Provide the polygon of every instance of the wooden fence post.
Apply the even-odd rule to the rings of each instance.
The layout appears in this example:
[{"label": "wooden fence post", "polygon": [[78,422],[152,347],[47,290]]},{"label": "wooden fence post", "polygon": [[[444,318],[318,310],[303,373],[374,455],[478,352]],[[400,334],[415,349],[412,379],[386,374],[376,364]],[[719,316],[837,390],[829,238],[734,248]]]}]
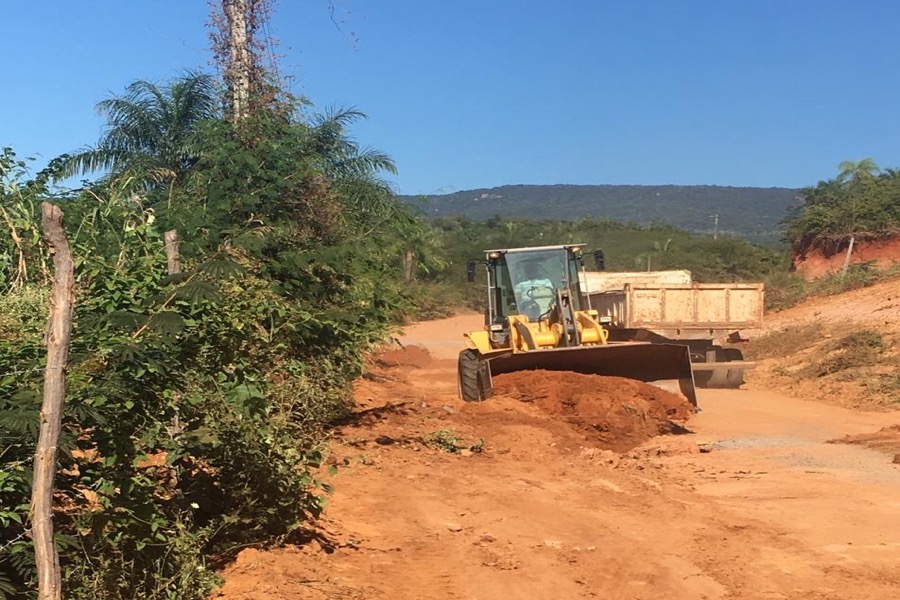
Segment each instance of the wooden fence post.
[{"label": "wooden fence post", "polygon": [[44,392],[40,415],[40,432],[35,454],[31,517],[38,581],[38,600],[61,600],[61,577],[59,559],[55,544],[52,519],[54,482],[56,467],[57,446],[60,433],[65,392],[65,373],[70,344],[74,299],[74,271],[71,253],[62,223],[63,213],[57,206],[45,202],[41,205],[43,234],[53,256],[54,276],[46,341],[47,345],[47,360],[44,377]]},{"label": "wooden fence post", "polygon": [[415,277],[416,257],[415,252],[411,249],[407,249],[404,255],[403,265],[404,269],[404,279],[407,284],[412,282]]},{"label": "wooden fence post", "polygon": [[180,246],[180,239],[176,230],[169,230],[164,233],[165,250],[167,258],[168,272],[169,275],[177,274],[181,273]]}]

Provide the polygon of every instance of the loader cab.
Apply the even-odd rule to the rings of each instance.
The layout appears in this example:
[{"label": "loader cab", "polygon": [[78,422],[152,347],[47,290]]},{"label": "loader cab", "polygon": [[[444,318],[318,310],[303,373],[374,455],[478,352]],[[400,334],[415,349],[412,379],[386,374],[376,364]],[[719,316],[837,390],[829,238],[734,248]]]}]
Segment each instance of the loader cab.
[{"label": "loader cab", "polygon": [[499,334],[507,327],[507,318],[512,315],[523,315],[533,322],[547,318],[556,303],[558,290],[567,290],[576,310],[581,310],[581,297],[578,274],[584,269],[581,263],[582,244],[487,251],[488,288],[488,310],[486,314],[486,323],[494,334]]}]

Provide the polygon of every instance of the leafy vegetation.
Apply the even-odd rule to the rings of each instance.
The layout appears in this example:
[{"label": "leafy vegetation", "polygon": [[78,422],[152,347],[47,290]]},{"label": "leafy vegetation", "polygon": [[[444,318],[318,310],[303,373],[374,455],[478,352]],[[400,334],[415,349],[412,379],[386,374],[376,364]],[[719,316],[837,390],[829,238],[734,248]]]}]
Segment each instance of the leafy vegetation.
[{"label": "leafy vegetation", "polygon": [[60,158],[56,173],[60,178],[97,172],[111,173],[120,179],[127,177],[135,178],[145,186],[179,182],[199,158],[197,127],[200,122],[219,118],[222,114],[221,101],[213,77],[198,73],[190,73],[163,85],[138,80],[127,87],[125,94],[107,99],[97,104],[97,111],[107,119],[107,129],[97,145]]},{"label": "leafy vegetation", "polygon": [[822,358],[801,371],[801,375],[820,377],[833,374],[855,368],[868,367],[876,365],[881,354],[886,350],[887,346],[880,332],[869,329],[861,329],[851,332],[832,342],[825,345]]},{"label": "leafy vegetation", "polygon": [[[797,378],[820,378],[851,369],[876,366],[882,360],[882,356],[890,346],[881,332],[867,328],[855,329],[847,325],[837,332],[834,328],[826,328],[822,323],[812,322],[770,333],[752,341],[748,346],[746,354],[751,359],[792,358],[793,368],[785,370],[782,374]],[[799,357],[805,350],[809,356]],[[837,333],[837,339],[832,338]]]},{"label": "leafy vegetation", "polygon": [[776,359],[771,363],[759,365],[762,376],[773,375],[775,385],[801,385],[826,397],[839,396],[853,399],[854,404],[870,407],[896,403],[900,398],[900,380],[897,376],[898,355],[895,335],[889,330],[861,326],[858,322],[809,322],[783,328],[752,340],[745,348],[745,356],[752,360]]},{"label": "leafy vegetation", "polygon": [[425,440],[427,444],[435,448],[449,453],[456,454],[463,453],[463,451],[470,453],[479,453],[483,451],[484,439],[479,439],[473,443],[468,443],[452,429],[443,429],[431,433]]},{"label": "leafy vegetation", "polygon": [[785,221],[786,236],[794,252],[800,256],[813,249],[821,249],[827,257],[848,248],[851,240],[857,241],[875,239],[895,233],[900,226],[900,172],[890,169],[882,171],[870,158],[859,161],[845,161],[841,163],[837,177],[801,191],[802,205],[794,209]]},{"label": "leafy vegetation", "polygon": [[825,329],[822,323],[812,322],[787,327],[777,331],[773,331],[752,340],[745,349],[745,356],[751,360],[758,360],[768,358],[785,358],[812,347],[823,339]]},{"label": "leafy vegetation", "polygon": [[[244,546],[285,541],[322,510],[328,487],[319,480],[326,424],[348,411],[350,382],[360,373],[363,353],[384,337],[396,321],[416,308],[404,280],[403,258],[409,242],[428,230],[409,207],[397,202],[378,174],[394,167],[386,155],[361,149],[347,137],[347,128],[361,113],[341,110],[306,121],[295,111],[260,112],[239,128],[202,110],[196,118],[177,117],[163,143],[156,137],[164,126],[138,127],[175,113],[159,108],[190,104],[185,94],[207,92],[190,76],[164,87],[140,82],[129,87],[121,101],[102,104],[128,109],[108,112],[110,127],[98,147],[54,162],[49,172],[28,180],[26,166],[8,149],[2,159],[4,225],[12,235],[0,237],[0,265],[6,288],[0,325],[0,456],[0,598],[22,593],[34,584],[33,556],[27,530],[30,468],[38,422],[48,275],[36,212],[51,176],[65,177],[73,168],[102,170],[102,179],[63,198],[67,228],[76,260],[77,298],[57,487],[55,521],[63,562],[67,598],[205,598],[216,579],[207,562],[225,559]],[[174,228],[181,236],[182,273],[168,274],[162,232]]]}]

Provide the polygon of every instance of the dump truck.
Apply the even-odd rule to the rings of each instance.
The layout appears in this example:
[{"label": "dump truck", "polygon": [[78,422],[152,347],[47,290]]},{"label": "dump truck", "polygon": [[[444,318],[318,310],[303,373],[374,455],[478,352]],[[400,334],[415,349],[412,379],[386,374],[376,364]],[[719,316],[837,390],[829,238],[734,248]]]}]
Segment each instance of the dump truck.
[{"label": "dump truck", "polygon": [[[592,306],[590,296],[582,286],[586,278],[582,257],[584,244],[487,250],[484,265],[487,275],[485,319],[483,330],[465,333],[467,348],[460,353],[458,363],[458,386],[461,399],[468,401],[480,401],[490,397],[493,387],[492,378],[499,374],[532,369],[570,371],[640,380],[682,395],[696,406],[697,402],[689,349],[685,344],[640,340],[616,340],[611,338],[609,326]],[[475,281],[476,262],[468,263],[468,280]]]},{"label": "dump truck", "polygon": [[742,332],[762,327],[764,300],[764,286],[760,283],[693,283],[690,271],[659,271],[655,272],[584,272],[580,288],[586,295],[585,302],[597,310],[601,322],[607,325],[611,341],[647,341],[655,343],[680,343],[689,348],[696,386],[703,387],[738,388],[744,381],[744,371],[756,365],[744,360],[741,349],[721,345],[720,341],[742,341]]}]

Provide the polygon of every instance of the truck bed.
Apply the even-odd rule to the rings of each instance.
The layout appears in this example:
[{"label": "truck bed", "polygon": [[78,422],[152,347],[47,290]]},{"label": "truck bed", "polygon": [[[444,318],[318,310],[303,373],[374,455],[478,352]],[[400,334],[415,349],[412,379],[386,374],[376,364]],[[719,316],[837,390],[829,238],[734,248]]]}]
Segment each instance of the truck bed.
[{"label": "truck bed", "polygon": [[744,283],[678,284],[666,285],[635,283],[625,283],[623,289],[589,294],[591,305],[611,327],[623,329],[644,329],[671,336],[679,337],[694,332],[718,333],[760,327],[763,319],[764,285],[757,283]]}]

